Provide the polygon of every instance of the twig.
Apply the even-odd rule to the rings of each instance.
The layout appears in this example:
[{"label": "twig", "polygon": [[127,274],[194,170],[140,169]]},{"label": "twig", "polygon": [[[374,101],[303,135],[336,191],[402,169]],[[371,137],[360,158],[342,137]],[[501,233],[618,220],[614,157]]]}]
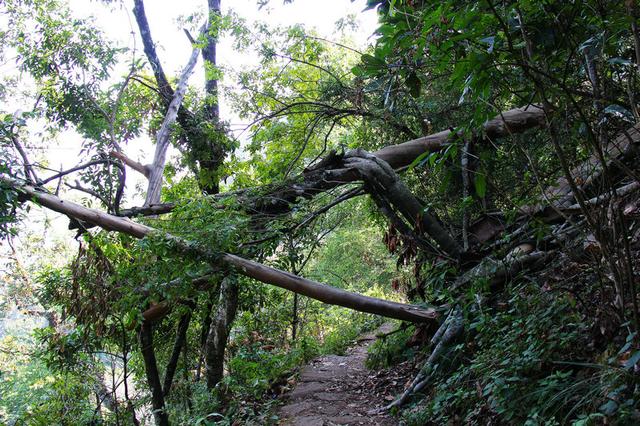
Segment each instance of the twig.
[{"label": "twig", "polygon": [[105,198],[95,191],[89,188],[82,187],[80,183],[76,180],[74,185],[69,184],[65,182],[64,184],[71,189],[74,189],[88,194],[98,199],[110,210],[112,209],[110,204]]},{"label": "twig", "polygon": [[462,194],[463,200],[462,236],[463,242],[463,249],[465,252],[469,250],[469,240],[468,236],[469,220],[469,210],[466,205],[467,199],[469,196],[470,181],[469,170],[469,160],[470,140],[466,139],[464,142],[461,157],[461,168],[463,188]]},{"label": "twig", "polygon": [[27,154],[24,148],[16,136],[13,132],[13,125],[9,134],[11,139],[14,146],[22,158],[25,177],[27,180],[33,183],[38,183],[39,181],[34,169],[29,161]]},{"label": "twig", "polygon": [[99,160],[93,160],[88,162],[60,172],[41,181],[39,185],[44,185],[54,180],[62,177],[77,171],[82,170],[95,165],[102,164],[114,165],[121,168],[124,167],[111,159],[101,159]]}]

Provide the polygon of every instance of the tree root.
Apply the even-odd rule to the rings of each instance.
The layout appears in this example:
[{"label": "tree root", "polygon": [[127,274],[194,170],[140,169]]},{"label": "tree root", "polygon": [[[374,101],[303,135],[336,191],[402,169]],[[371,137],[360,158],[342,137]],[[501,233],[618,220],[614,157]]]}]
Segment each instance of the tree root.
[{"label": "tree root", "polygon": [[433,348],[432,352],[408,388],[403,393],[400,397],[388,405],[377,410],[373,410],[368,414],[378,414],[390,410],[395,407],[399,407],[405,404],[414,393],[418,392],[426,386],[431,378],[434,367],[450,344],[461,334],[464,329],[464,322],[461,307],[455,306],[445,320],[440,326],[432,338],[430,344]]}]

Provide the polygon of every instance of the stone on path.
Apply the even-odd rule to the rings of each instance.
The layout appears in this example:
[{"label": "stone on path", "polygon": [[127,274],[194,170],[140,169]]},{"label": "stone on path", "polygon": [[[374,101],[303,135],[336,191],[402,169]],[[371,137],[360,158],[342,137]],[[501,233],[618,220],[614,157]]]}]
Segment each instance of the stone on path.
[{"label": "stone on path", "polygon": [[[372,391],[367,389],[367,378],[370,373],[364,365],[368,348],[375,339],[375,334],[371,333],[360,338],[355,346],[349,349],[345,356],[330,355],[317,358],[302,370],[297,385],[294,390],[287,395],[287,404],[280,408],[278,414],[281,419],[280,425],[297,426],[367,425],[391,426],[400,424],[397,420],[386,414],[372,415],[366,413],[389,402],[378,399]],[[390,325],[385,325],[376,332],[390,332]]]}]

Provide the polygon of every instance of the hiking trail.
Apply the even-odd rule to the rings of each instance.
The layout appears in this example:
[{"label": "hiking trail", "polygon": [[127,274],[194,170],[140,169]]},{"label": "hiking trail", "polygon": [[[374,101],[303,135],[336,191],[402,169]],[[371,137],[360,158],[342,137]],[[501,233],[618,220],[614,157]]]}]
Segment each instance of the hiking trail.
[{"label": "hiking trail", "polygon": [[377,330],[359,337],[355,344],[347,350],[344,356],[328,355],[313,359],[301,372],[295,388],[285,396],[286,403],[277,411],[280,418],[279,425],[288,426],[374,425],[387,426],[398,425],[399,421],[388,414],[371,415],[366,413],[389,403],[402,388],[404,383],[390,371],[371,371],[364,366],[368,348],[376,339],[376,334],[389,332],[394,327],[390,324],[385,324]]}]

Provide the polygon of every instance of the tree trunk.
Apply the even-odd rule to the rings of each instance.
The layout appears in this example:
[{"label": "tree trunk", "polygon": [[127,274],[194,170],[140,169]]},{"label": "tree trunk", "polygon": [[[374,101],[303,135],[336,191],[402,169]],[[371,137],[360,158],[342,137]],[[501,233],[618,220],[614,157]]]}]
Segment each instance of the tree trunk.
[{"label": "tree trunk", "polygon": [[154,418],[157,426],[168,426],[169,422],[165,407],[162,386],[160,382],[159,376],[153,343],[153,332],[152,325],[143,321],[139,331],[139,337],[141,350],[143,357],[147,379],[151,392],[151,398]]},{"label": "tree trunk", "polygon": [[143,0],[134,0],[134,7],[133,12],[136,19],[143,43],[145,53],[150,64],[160,92],[167,102],[173,97],[173,91],[167,79],[156,51],[146,14]]},{"label": "tree trunk", "polygon": [[[210,253],[201,247],[165,233],[164,238],[171,241],[176,250],[201,257],[234,269],[236,273],[301,294],[325,303],[341,306],[360,311],[412,322],[424,322],[436,319],[439,315],[435,309],[394,302],[358,294],[309,280],[284,271],[227,253]],[[93,209],[87,208],[71,202],[65,201],[54,195],[49,194],[11,178],[0,176],[0,182],[22,193],[22,199],[36,201],[40,205],[78,220],[99,226],[107,230],[121,232],[138,238],[142,238],[158,231],[153,228],[132,221],[128,219],[115,216]]]},{"label": "tree trunk", "polygon": [[[410,165],[417,157],[426,152],[434,152],[439,151],[447,147],[451,141],[463,134],[456,134],[449,129],[441,132],[396,145],[387,146],[373,154],[388,163],[392,168],[396,169]],[[507,137],[544,124],[544,110],[537,105],[530,105],[525,107],[517,108],[503,112],[484,124],[482,129],[486,138],[493,139]]]},{"label": "tree trunk", "polygon": [[297,335],[297,330],[299,321],[298,316],[298,301],[299,297],[297,293],[294,293],[293,305],[292,316],[292,341],[295,342]]},{"label": "tree trunk", "polygon": [[224,160],[227,150],[221,142],[224,138],[224,130],[220,125],[219,108],[218,81],[210,76],[217,65],[216,55],[220,18],[220,0],[208,0],[208,14],[209,12],[207,39],[206,46],[202,49],[205,71],[205,86],[206,96],[203,116],[208,120],[209,132],[214,131],[220,135],[219,140],[204,132],[197,137],[191,138],[189,151],[200,168],[199,184],[203,191],[209,194],[217,194],[219,190],[219,176],[218,171]]},{"label": "tree trunk", "polygon": [[211,317],[211,313],[213,306],[211,299],[207,304],[205,308],[205,313],[203,318],[200,339],[200,353],[197,366],[196,373],[195,381],[197,382],[200,380],[201,374],[202,365],[204,361],[204,357],[207,338],[209,329],[210,329],[212,319]]},{"label": "tree trunk", "polygon": [[[210,30],[207,34],[207,44],[202,50],[202,56],[205,63],[205,71],[209,67],[215,67],[217,63],[216,58],[217,37],[219,31],[217,23],[220,17],[221,5],[221,0],[208,0],[209,18],[209,26]],[[205,108],[205,113],[208,119],[216,122],[219,118],[218,91],[217,80],[209,77],[209,74],[205,72],[205,89],[207,96],[207,100]]]},{"label": "tree trunk", "polygon": [[207,388],[212,389],[222,380],[224,371],[224,356],[230,330],[237,311],[238,297],[238,286],[236,277],[231,275],[224,278],[220,290],[219,300],[216,314],[211,324],[207,338],[205,351]]},{"label": "tree trunk", "polygon": [[341,306],[360,311],[412,322],[424,322],[434,320],[440,316],[434,308],[424,308],[413,305],[399,303],[357,294],[306,279],[284,271],[269,267],[265,265],[230,254],[225,254],[221,259],[227,264],[235,267],[236,272],[268,284],[272,284],[277,286],[328,304]]},{"label": "tree trunk", "polygon": [[373,155],[362,150],[355,150],[345,155],[345,167],[353,167],[358,171],[369,188],[373,188],[380,196],[388,200],[405,218],[408,222],[414,225],[415,229],[421,230],[431,237],[445,253],[455,259],[459,259],[462,254],[462,249],[443,226],[441,226],[437,219],[426,211],[422,205],[401,180],[388,163]]},{"label": "tree trunk", "polygon": [[147,194],[145,202],[145,207],[159,203],[161,192],[166,159],[166,152],[169,146],[172,129],[177,117],[179,109],[186,93],[188,80],[191,75],[196,64],[199,53],[199,49],[195,47],[192,52],[190,58],[181,75],[175,92],[168,107],[162,124],[157,136],[154,158],[149,170]]},{"label": "tree trunk", "polygon": [[185,346],[186,336],[191,318],[191,311],[183,315],[180,320],[177,329],[177,334],[172,353],[166,368],[163,388],[165,397],[169,396],[180,354]]}]

